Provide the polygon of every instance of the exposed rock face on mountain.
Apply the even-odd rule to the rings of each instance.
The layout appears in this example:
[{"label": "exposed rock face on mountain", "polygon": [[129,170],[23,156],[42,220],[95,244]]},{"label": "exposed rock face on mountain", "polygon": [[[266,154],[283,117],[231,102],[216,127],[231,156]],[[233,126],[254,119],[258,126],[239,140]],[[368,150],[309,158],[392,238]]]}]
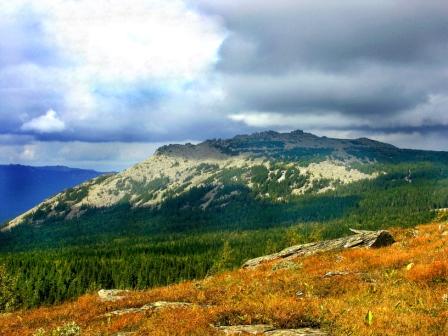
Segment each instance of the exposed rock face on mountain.
[{"label": "exposed rock face on mountain", "polygon": [[129,204],[132,208],[157,207],[168,199],[176,198],[197,188],[206,188],[206,193],[200,196],[200,209],[205,210],[211,207],[226,207],[238,191],[223,191],[224,186],[237,184],[249,189],[258,198],[268,198],[273,201],[287,201],[289,197],[293,197],[309,193],[320,193],[335,189],[341,185],[365,179],[375,179],[381,172],[377,171],[363,172],[358,169],[361,164],[377,161],[390,160],[403,155],[403,151],[393,146],[364,138],[354,140],[336,139],[321,137],[299,131],[288,133],[280,133],[270,131],[247,135],[242,135],[226,140],[208,140],[197,145],[171,145],[160,147],[152,157],[120,173],[94,179],[56,195],[11,221],[2,230],[7,230],[21,223],[41,223],[49,219],[70,219],[82,216],[87,209],[111,207],[122,204]]},{"label": "exposed rock face on mountain", "polygon": [[[277,253],[272,254],[252,259],[244,263],[243,268],[252,268],[269,261],[285,259],[292,259],[301,256],[309,256],[317,253],[350,248],[357,248],[361,247],[376,248],[391,245],[395,240],[389,232],[384,230],[376,231],[352,230],[355,234],[350,236],[336,239],[292,246],[285,249]],[[337,275],[339,274],[328,274],[328,276]]]}]

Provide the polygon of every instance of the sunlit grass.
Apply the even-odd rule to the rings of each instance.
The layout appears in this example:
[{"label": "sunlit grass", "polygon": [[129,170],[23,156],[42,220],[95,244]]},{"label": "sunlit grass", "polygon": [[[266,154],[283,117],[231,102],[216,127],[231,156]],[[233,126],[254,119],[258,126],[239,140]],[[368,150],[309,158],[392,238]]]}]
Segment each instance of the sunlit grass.
[{"label": "sunlit grass", "polygon": [[[136,331],[141,335],[219,335],[212,325],[260,324],[267,323],[280,328],[317,327],[327,329],[334,335],[448,335],[448,224],[433,223],[412,229],[393,229],[397,242],[389,247],[378,249],[357,249],[321,254],[294,260],[298,267],[273,270],[271,263],[252,270],[237,270],[209,277],[201,281],[191,281],[146,291],[129,292],[124,300],[106,303],[100,301],[96,295],[86,295],[71,303],[9,314],[0,318],[0,335],[32,335],[39,327],[48,330],[73,320],[81,327],[83,335],[108,335],[120,331]],[[197,304],[190,307],[158,310],[109,318],[100,316],[109,311],[127,307],[136,307],[159,300],[191,302]],[[324,277],[325,273],[338,271],[349,274]]]}]

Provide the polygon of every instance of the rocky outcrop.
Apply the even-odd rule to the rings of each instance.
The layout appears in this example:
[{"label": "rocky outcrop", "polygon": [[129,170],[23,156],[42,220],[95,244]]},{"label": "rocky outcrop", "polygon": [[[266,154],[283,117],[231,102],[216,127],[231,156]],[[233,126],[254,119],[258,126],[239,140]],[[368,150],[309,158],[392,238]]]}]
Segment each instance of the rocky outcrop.
[{"label": "rocky outcrop", "polygon": [[120,300],[124,298],[122,295],[123,294],[129,291],[125,290],[113,289],[105,290],[107,289],[102,289],[98,291],[98,295],[101,301],[105,302],[110,301],[112,302]]},{"label": "rocky outcrop", "polygon": [[318,329],[307,328],[291,329],[277,329],[271,325],[238,325],[236,326],[221,326],[216,328],[220,331],[225,335],[258,335],[281,336],[328,336],[328,333],[325,332]]},{"label": "rocky outcrop", "polygon": [[256,258],[247,261],[243,264],[242,268],[251,268],[256,267],[265,262],[284,259],[292,259],[301,256],[307,256],[322,252],[352,248],[358,248],[362,247],[373,248],[377,248],[390,245],[396,241],[389,232],[384,230],[376,231],[350,230],[356,234],[332,240],[328,240],[292,246],[285,249],[277,253]]},{"label": "rocky outcrop", "polygon": [[157,310],[167,308],[184,308],[192,306],[193,304],[185,302],[174,302],[162,301],[158,301],[148,304],[144,305],[140,307],[131,308],[127,308],[113,311],[105,314],[104,317],[119,316],[134,313],[141,313],[150,310],[154,311]]}]

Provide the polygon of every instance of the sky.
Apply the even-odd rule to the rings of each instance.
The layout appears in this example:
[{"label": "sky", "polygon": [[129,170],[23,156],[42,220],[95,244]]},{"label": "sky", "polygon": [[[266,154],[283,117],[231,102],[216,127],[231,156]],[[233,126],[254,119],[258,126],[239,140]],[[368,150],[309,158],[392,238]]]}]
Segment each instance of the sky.
[{"label": "sky", "polygon": [[33,165],[65,165],[106,171],[123,169],[150,156],[158,146],[168,143],[198,142],[210,138],[221,138],[268,129],[282,131],[300,129],[320,135],[347,138],[367,137],[407,148],[448,150],[448,5],[446,0],[350,0],[346,1],[306,0],[62,0],[10,0],[0,2],[0,164],[17,163]]}]

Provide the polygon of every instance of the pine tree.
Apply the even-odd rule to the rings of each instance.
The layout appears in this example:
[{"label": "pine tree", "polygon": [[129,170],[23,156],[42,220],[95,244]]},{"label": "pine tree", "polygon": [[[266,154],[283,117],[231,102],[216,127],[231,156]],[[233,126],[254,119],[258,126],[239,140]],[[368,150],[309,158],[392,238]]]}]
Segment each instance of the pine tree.
[{"label": "pine tree", "polygon": [[209,272],[209,274],[215,274],[223,271],[232,268],[234,260],[234,254],[230,245],[229,241],[225,241],[220,256],[217,258]]}]

